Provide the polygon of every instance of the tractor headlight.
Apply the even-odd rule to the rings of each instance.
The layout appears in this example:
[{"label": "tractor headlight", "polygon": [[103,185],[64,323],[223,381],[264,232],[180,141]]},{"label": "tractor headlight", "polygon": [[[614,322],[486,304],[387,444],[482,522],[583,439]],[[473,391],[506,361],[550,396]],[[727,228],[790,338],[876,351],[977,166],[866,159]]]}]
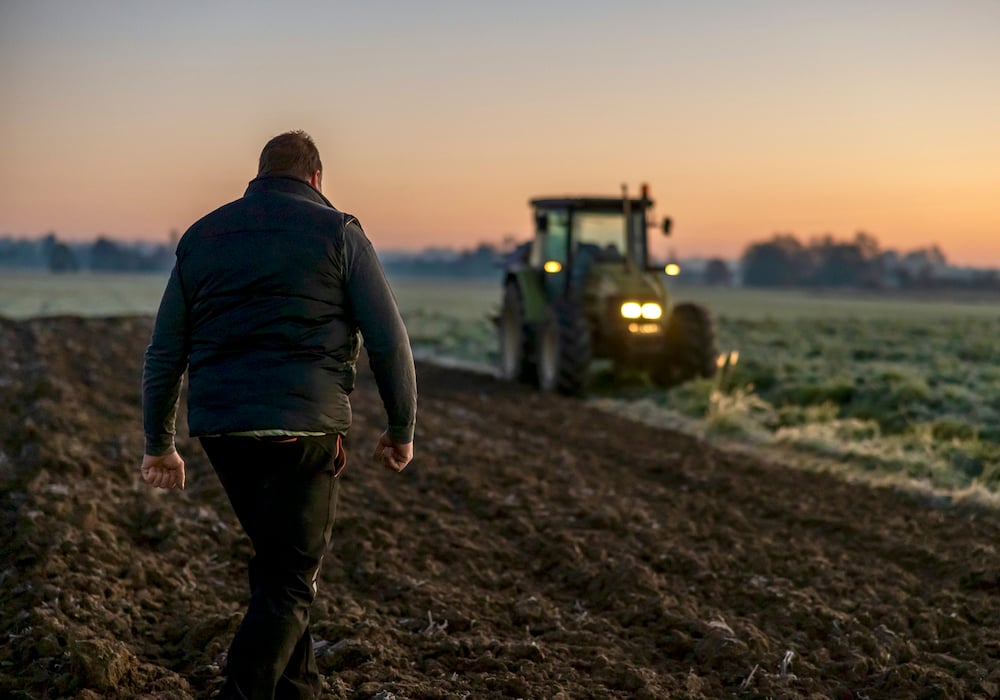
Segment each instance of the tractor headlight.
[{"label": "tractor headlight", "polygon": [[641,317],[646,319],[653,320],[661,318],[662,314],[662,309],[660,305],[656,303],[645,303],[641,305]]},{"label": "tractor headlight", "polygon": [[622,304],[621,309],[621,314],[624,318],[631,319],[636,319],[642,317],[642,305],[635,302],[627,302]]},{"label": "tractor headlight", "polygon": [[623,318],[630,319],[637,319],[642,318],[650,320],[655,320],[661,318],[662,314],[662,309],[659,304],[651,302],[642,303],[636,302],[626,302],[622,304],[620,312]]}]

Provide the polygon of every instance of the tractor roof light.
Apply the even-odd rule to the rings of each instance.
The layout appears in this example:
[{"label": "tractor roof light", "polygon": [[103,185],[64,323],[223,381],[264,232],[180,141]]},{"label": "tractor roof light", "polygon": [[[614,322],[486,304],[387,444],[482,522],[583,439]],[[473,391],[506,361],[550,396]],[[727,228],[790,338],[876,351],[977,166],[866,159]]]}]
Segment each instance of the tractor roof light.
[{"label": "tractor roof light", "polygon": [[678,276],[682,270],[679,265],[675,263],[670,263],[665,266],[664,271],[667,276]]}]

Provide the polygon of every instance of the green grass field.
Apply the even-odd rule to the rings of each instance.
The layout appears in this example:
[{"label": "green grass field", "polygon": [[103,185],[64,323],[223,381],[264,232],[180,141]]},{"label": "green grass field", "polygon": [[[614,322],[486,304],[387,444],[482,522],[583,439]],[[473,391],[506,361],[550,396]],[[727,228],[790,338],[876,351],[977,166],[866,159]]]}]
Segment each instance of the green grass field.
[{"label": "green grass field", "polygon": [[[652,423],[680,425],[714,439],[789,453],[794,461],[876,479],[912,480],[954,494],[1000,492],[1000,304],[994,301],[911,300],[892,298],[713,288],[675,289],[675,299],[706,303],[716,317],[720,351],[738,351],[739,362],[717,379],[696,381],[665,393],[637,377],[626,386],[609,386],[606,376],[596,373],[593,404]],[[421,355],[493,367],[496,361],[496,338],[492,320],[500,301],[499,284],[495,281],[399,278],[391,280],[415,348]],[[109,315],[155,313],[166,275],[62,275],[0,271],[0,315],[15,318],[63,314]]]},{"label": "green grass field", "polygon": [[[693,382],[666,393],[637,378],[627,386],[608,387],[608,377],[598,374],[591,403],[653,423],[685,427],[713,439],[775,451],[797,464],[845,472],[874,481],[906,481],[955,495],[983,496],[1000,492],[1000,305],[994,300],[909,299],[860,295],[694,287],[674,290],[675,299],[696,301],[707,305],[715,315],[721,352],[738,352],[738,363],[716,379]],[[499,305],[499,285],[484,281],[397,280],[394,284],[415,346],[425,353],[493,366],[497,358],[495,333],[491,320]]]},{"label": "green grass field", "polygon": [[0,269],[0,316],[16,319],[40,316],[69,315],[99,316],[155,313],[167,279],[167,274],[95,273],[53,274],[46,271]]}]

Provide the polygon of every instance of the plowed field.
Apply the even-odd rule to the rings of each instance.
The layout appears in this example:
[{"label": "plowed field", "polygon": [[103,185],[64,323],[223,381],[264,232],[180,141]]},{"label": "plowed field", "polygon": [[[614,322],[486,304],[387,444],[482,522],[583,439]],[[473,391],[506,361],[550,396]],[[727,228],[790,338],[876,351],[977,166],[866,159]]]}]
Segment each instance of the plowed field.
[{"label": "plowed field", "polygon": [[[653,428],[476,374],[419,364],[420,407],[415,460],[402,475],[389,474],[366,459],[383,420],[373,381],[364,372],[353,398],[355,414],[331,555],[326,562],[312,616],[319,660],[330,698],[987,698],[1000,696],[1000,514],[986,510],[947,508],[897,491],[867,487],[723,452],[684,434]],[[18,698],[204,698],[219,686],[225,650],[247,599],[244,566],[250,548],[197,441],[178,441],[189,468],[185,492],[154,491],[137,481],[142,445],[138,373],[151,322],[148,318],[86,319],[66,318],[0,322],[0,553],[0,696]]]}]

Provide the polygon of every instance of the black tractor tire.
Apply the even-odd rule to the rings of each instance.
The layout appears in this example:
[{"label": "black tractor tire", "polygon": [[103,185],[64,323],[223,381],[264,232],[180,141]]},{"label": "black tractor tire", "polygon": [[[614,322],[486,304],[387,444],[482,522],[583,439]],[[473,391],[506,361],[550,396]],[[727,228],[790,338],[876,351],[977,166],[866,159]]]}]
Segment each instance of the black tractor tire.
[{"label": "black tractor tire", "polygon": [[674,386],[699,377],[709,378],[714,376],[717,370],[718,351],[714,325],[708,311],[700,305],[691,303],[681,303],[674,307],[668,322],[665,334],[664,349],[659,365],[654,369],[653,378],[657,383],[666,386]]},{"label": "black tractor tire", "polygon": [[560,299],[550,305],[546,319],[538,331],[537,340],[537,381],[539,389],[545,392],[556,392],[569,396],[580,396],[585,393],[592,356],[590,328],[582,307],[571,299]]},{"label": "black tractor tire", "polygon": [[499,376],[506,381],[517,381],[533,383],[536,375],[534,362],[532,358],[532,342],[533,334],[524,321],[524,306],[520,291],[516,283],[512,281],[505,283],[503,304],[498,321],[499,359]]}]

